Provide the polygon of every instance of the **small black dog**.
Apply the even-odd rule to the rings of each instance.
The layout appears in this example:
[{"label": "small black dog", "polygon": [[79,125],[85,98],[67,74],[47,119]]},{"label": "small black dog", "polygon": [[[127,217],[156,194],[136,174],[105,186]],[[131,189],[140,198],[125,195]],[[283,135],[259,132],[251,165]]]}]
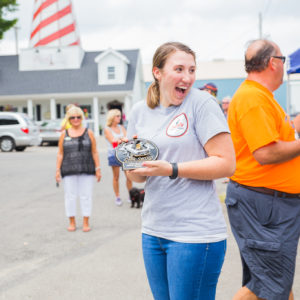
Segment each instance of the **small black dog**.
[{"label": "small black dog", "polygon": [[132,209],[135,205],[136,203],[136,208],[140,208],[144,200],[145,194],[144,189],[139,189],[134,187],[129,191],[131,203],[131,207]]}]

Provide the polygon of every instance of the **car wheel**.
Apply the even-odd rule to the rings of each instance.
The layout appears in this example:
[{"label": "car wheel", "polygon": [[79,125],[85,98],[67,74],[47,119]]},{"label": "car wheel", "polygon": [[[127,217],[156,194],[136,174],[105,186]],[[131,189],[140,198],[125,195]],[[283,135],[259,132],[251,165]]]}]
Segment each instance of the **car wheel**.
[{"label": "car wheel", "polygon": [[15,150],[18,151],[24,151],[26,148],[26,146],[18,146],[20,147],[15,147]]},{"label": "car wheel", "polygon": [[10,152],[14,149],[15,145],[14,140],[12,138],[8,137],[3,137],[0,142],[0,148],[2,152]]}]

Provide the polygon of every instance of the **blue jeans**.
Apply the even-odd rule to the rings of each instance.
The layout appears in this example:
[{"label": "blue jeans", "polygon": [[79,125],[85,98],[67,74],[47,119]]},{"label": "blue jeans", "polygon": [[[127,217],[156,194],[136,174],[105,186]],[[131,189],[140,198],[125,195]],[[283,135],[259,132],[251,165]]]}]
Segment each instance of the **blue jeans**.
[{"label": "blue jeans", "polygon": [[180,243],[144,234],[142,236],[142,242],[144,261],[147,275],[151,290],[155,300],[211,300],[215,299],[216,287],[221,269],[223,264],[226,250],[226,240],[214,243]]}]

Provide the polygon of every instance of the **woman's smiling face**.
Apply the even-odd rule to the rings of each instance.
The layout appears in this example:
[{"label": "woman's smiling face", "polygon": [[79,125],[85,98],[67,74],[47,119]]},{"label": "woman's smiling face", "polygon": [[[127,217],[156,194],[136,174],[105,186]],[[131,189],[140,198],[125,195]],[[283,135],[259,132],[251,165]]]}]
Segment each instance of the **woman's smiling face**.
[{"label": "woman's smiling face", "polygon": [[80,115],[73,115],[69,117],[69,121],[72,126],[72,127],[76,127],[81,125],[82,120],[82,116]]},{"label": "woman's smiling face", "polygon": [[169,55],[162,70],[156,67],[153,68],[153,73],[155,77],[159,82],[160,98],[160,104],[166,107],[173,105],[177,106],[181,104],[186,96],[189,92],[195,80],[195,73],[196,67],[195,60],[192,54],[177,50]]}]

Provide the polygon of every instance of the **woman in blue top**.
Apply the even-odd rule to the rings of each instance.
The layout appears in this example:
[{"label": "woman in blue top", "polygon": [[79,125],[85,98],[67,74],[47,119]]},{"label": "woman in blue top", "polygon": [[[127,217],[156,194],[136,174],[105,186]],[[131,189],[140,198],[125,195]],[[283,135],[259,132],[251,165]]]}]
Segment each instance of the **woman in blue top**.
[{"label": "woman in blue top", "polygon": [[152,141],[159,147],[159,156],[157,161],[144,162],[143,167],[128,172],[128,177],[137,182],[146,182],[144,203],[142,211],[142,241],[144,260],[149,283],[155,300],[208,300],[215,299],[216,286],[224,259],[226,248],[226,226],[221,207],[216,191],[214,179],[231,176],[235,169],[235,155],[226,120],[219,107],[209,93],[192,88],[195,80],[196,65],[194,52],[182,43],[165,43],[157,49],[153,59],[153,70],[154,82],[150,85],[146,101],[139,101],[133,108],[130,115],[127,134],[128,137],[138,136]]}]

